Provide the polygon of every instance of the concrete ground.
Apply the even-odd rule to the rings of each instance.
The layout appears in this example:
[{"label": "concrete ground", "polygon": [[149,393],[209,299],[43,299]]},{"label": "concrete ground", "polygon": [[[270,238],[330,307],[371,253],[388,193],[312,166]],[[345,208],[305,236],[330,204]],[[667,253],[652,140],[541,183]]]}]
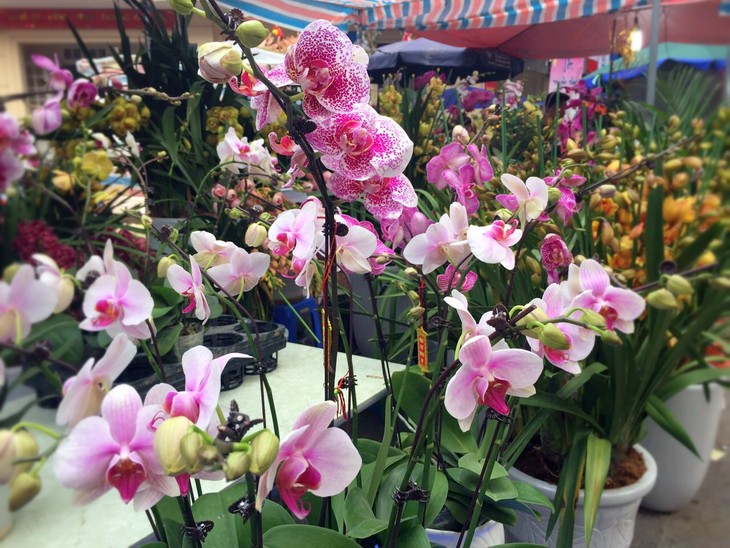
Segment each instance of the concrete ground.
[{"label": "concrete ground", "polygon": [[730,546],[730,405],[723,412],[720,424],[716,448],[729,454],[725,457],[711,463],[708,473],[701,489],[692,502],[685,508],[675,513],[658,513],[641,509],[637,521],[632,548],[679,548],[688,547],[717,548]]}]

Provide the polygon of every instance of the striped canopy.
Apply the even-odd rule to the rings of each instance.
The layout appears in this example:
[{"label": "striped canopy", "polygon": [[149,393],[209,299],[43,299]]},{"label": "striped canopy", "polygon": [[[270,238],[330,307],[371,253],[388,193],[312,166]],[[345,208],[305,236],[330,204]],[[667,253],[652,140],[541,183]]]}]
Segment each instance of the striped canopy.
[{"label": "striped canopy", "polygon": [[[352,25],[369,29],[448,30],[513,26],[559,21],[609,12],[648,4],[652,0],[222,0],[228,6],[240,8],[246,16],[252,17],[293,30],[301,30],[309,23],[317,19],[325,19],[345,31]],[[730,8],[730,0],[721,0],[723,7]]]}]

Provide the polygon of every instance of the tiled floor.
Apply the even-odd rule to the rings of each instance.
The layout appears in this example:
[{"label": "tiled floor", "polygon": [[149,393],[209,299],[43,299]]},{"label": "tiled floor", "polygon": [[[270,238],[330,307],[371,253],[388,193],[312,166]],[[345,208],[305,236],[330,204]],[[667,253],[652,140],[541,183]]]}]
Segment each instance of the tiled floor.
[{"label": "tiled floor", "polygon": [[677,548],[688,547],[717,548],[730,546],[730,405],[723,411],[716,448],[729,453],[726,457],[711,463],[707,476],[699,493],[689,505],[676,513],[664,514],[641,510],[637,521],[635,535],[632,548]]}]

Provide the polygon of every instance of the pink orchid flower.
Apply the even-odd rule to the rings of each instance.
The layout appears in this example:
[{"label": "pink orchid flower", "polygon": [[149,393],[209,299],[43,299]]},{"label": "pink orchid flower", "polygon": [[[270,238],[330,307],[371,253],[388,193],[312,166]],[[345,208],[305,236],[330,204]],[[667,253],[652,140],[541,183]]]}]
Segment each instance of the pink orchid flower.
[{"label": "pink orchid flower", "polygon": [[500,219],[484,227],[470,226],[467,232],[467,240],[472,253],[479,260],[488,264],[500,264],[509,271],[515,267],[515,256],[510,246],[516,245],[522,237],[523,231],[519,229],[512,223],[506,223]]},{"label": "pink orchid flower", "polygon": [[494,172],[488,157],[488,152],[486,146],[482,145],[481,150],[474,144],[467,145],[467,150],[471,156],[474,167],[476,184],[481,188],[483,188],[485,184],[493,178]]},{"label": "pink orchid flower", "polygon": [[335,255],[337,264],[346,272],[360,274],[370,273],[372,269],[371,263],[367,260],[376,250],[378,239],[374,231],[361,226],[357,220],[351,217],[342,215],[335,215],[336,222],[344,224],[348,227],[347,234],[337,236],[335,242]]},{"label": "pink orchid flower", "polygon": [[374,109],[366,104],[358,104],[346,113],[332,115],[319,122],[317,128],[306,136],[310,143],[324,155],[320,158],[326,167],[349,178],[357,180],[366,180],[375,176],[386,177],[395,177],[401,174],[410,160],[413,150],[413,144],[401,126],[390,118],[378,115]]},{"label": "pink orchid flower", "polygon": [[210,277],[226,291],[235,297],[253,289],[268,270],[271,258],[267,253],[249,253],[245,250],[237,247],[230,256],[230,263],[213,267],[208,270]]},{"label": "pink orchid flower", "polygon": [[[554,324],[567,338],[570,347],[564,350],[547,347],[537,339],[531,337],[527,338],[528,343],[533,351],[540,357],[546,357],[551,364],[572,374],[579,374],[581,369],[578,363],[589,355],[593,348],[595,340],[595,336],[593,332],[575,325],[559,322]],[[564,296],[559,284],[553,283],[546,288],[542,298],[534,299],[527,305],[534,305],[545,313],[548,319],[554,319],[565,315],[566,310],[564,302]],[[577,311],[576,316],[581,315]]]},{"label": "pink orchid flower", "polygon": [[190,236],[190,242],[192,246],[196,251],[193,258],[201,268],[206,270],[212,266],[217,266],[229,263],[232,254],[236,247],[232,242],[217,240],[213,234],[203,231],[193,231]]},{"label": "pink orchid flower", "polygon": [[559,169],[555,171],[555,176],[545,177],[544,182],[550,186],[556,186],[559,188],[574,188],[585,184],[586,178],[580,175],[572,173],[569,177],[564,176]]},{"label": "pink orchid flower", "polygon": [[85,108],[90,106],[96,101],[98,92],[96,85],[86,79],[81,78],[74,81],[68,89],[67,98],[67,105],[71,108]]},{"label": "pink orchid flower", "polygon": [[339,173],[333,173],[328,182],[328,187],[335,196],[346,201],[359,200],[364,194],[364,204],[366,209],[378,219],[395,219],[401,216],[404,207],[417,207],[418,199],[410,181],[402,174],[388,178],[374,177],[367,180],[357,180],[351,179]]},{"label": "pink orchid flower", "polygon": [[[578,270],[578,282],[582,292],[573,299],[570,307],[580,307],[592,310],[601,314],[605,318],[608,330],[618,330],[628,334],[634,333],[634,321],[645,311],[646,303],[641,296],[630,290],[611,286],[609,276],[600,264],[591,258],[582,262]],[[574,270],[568,274],[574,274]]]},{"label": "pink orchid flower", "polygon": [[567,225],[568,221],[573,217],[574,213],[580,210],[583,205],[576,203],[576,199],[573,190],[563,187],[559,188],[561,195],[556,206],[556,213],[563,223],[563,224]]},{"label": "pink orchid flower", "polygon": [[444,214],[437,223],[430,225],[424,234],[420,234],[412,238],[403,250],[403,255],[411,264],[422,265],[423,274],[427,274],[433,271],[447,261],[457,266],[470,252],[466,238],[468,223],[468,217],[465,207],[458,203],[451,203],[449,214]]},{"label": "pink orchid flower", "polygon": [[21,131],[17,121],[14,117],[7,113],[0,113],[0,150],[5,150],[9,149],[17,155],[23,155],[27,156],[36,154],[37,151],[34,145],[34,137],[26,130]]},{"label": "pink orchid flower", "polygon": [[69,424],[73,427],[86,417],[98,414],[101,408],[102,401],[109,391],[113,383],[129,364],[136,354],[136,347],[123,332],[115,337],[102,358],[97,362],[92,358],[87,361],[75,376],[71,377],[64,383],[63,390],[64,397],[59,406],[56,417],[56,422],[60,425]]},{"label": "pink orchid flower", "polygon": [[112,337],[123,332],[135,339],[148,339],[151,335],[150,329],[146,322],[150,318],[154,304],[151,294],[144,284],[137,280],[133,280],[130,272],[122,263],[115,261],[113,267],[113,274],[106,274],[96,279],[88,289],[83,302],[82,308],[86,318],[78,325],[81,329],[89,331],[105,331]]},{"label": "pink orchid flower", "polygon": [[22,160],[10,149],[0,151],[0,194],[7,192],[11,184],[21,179],[26,170]]},{"label": "pink orchid flower", "polygon": [[268,236],[269,240],[268,247],[274,254],[283,255],[291,252],[295,258],[306,259],[314,255],[324,241],[321,231],[323,223],[319,221],[319,207],[314,201],[303,203],[300,209],[287,210],[278,215],[269,230]]},{"label": "pink orchid flower", "polygon": [[0,342],[14,343],[19,344],[30,332],[31,326],[48,318],[53,312],[57,304],[58,294],[50,287],[36,279],[33,268],[29,265],[23,265],[17,270],[10,284],[0,280]]},{"label": "pink orchid flower", "polygon": [[532,352],[518,349],[493,350],[487,336],[480,335],[469,339],[461,348],[459,355],[462,365],[447,385],[444,404],[448,413],[457,419],[463,432],[467,432],[470,427],[479,405],[486,405],[502,415],[509,415],[509,408],[505,399],[507,395],[522,397],[529,397],[535,393],[534,385],[543,370],[543,360]]},{"label": "pink orchid flower", "polygon": [[[230,353],[214,359],[211,351],[203,346],[196,346],[184,353],[181,360],[185,379],[185,390],[179,393],[172,385],[161,383],[152,387],[145,398],[145,406],[160,406],[150,426],[154,427],[158,421],[169,417],[184,416],[204,430],[208,427],[214,417],[220,394],[222,371],[231,358],[250,358],[250,356],[240,353]],[[163,412],[161,417],[159,410]]]},{"label": "pink orchid flower", "polygon": [[30,124],[34,132],[39,135],[45,135],[54,131],[60,128],[62,123],[62,114],[60,104],[60,100],[55,98],[51,98],[42,105],[36,108],[32,111]]},{"label": "pink orchid flower", "polygon": [[362,48],[353,45],[347,35],[325,20],[318,20],[311,23],[303,30],[295,44],[291,46],[285,57],[285,68],[290,79],[300,85],[305,94],[303,106],[306,115],[316,120],[332,113],[347,113],[357,105],[367,103],[370,95],[370,82],[367,72],[368,59]]},{"label": "pink orchid flower", "polygon": [[229,171],[236,174],[240,173],[241,165],[245,166],[251,176],[262,175],[271,175],[272,171],[272,160],[270,154],[263,144],[263,139],[259,139],[249,142],[245,136],[239,140],[234,127],[230,127],[227,132],[223,140],[217,145],[216,150],[221,163]]},{"label": "pink orchid flower", "polygon": [[41,254],[33,254],[32,258],[36,265],[36,271],[39,281],[54,289],[57,295],[57,304],[53,313],[59,313],[64,311],[70,305],[75,293],[75,285],[71,276],[65,273],[51,257]]},{"label": "pink orchid flower", "polygon": [[559,269],[567,267],[572,264],[573,256],[565,243],[559,235],[555,234],[547,234],[543,240],[540,249],[542,263],[548,275],[548,283],[559,283]]},{"label": "pink orchid flower", "polygon": [[[501,176],[502,184],[511,192],[514,200],[516,200],[517,212],[522,228],[527,221],[536,220],[544,211],[548,203],[548,191],[547,186],[543,180],[536,177],[529,177],[526,182],[511,174],[506,173]],[[498,202],[500,197],[506,195],[497,195]],[[509,207],[502,202],[505,207]]]},{"label": "pink orchid flower", "polygon": [[[482,315],[478,324],[468,309],[468,303],[466,298],[459,290],[453,289],[450,297],[445,297],[444,302],[456,310],[462,325],[462,342],[476,336],[489,336],[496,330],[487,323],[493,316],[492,312],[487,312]],[[503,344],[502,340],[497,344]]]},{"label": "pink orchid flower", "polygon": [[384,240],[392,242],[392,248],[399,248],[403,244],[408,242],[416,235],[425,233],[426,229],[434,222],[429,219],[415,207],[403,207],[401,216],[395,219],[384,218],[380,220],[381,233]]},{"label": "pink orchid flower", "polygon": [[186,272],[181,266],[175,264],[168,268],[166,275],[171,287],[182,296],[189,299],[189,305],[181,311],[186,314],[194,310],[196,318],[202,321],[203,325],[208,321],[211,312],[206,298],[200,268],[194,259],[191,263],[191,273]]},{"label": "pink orchid flower", "polygon": [[268,141],[271,148],[278,154],[286,156],[293,156],[299,147],[293,139],[287,134],[282,137],[280,141],[277,141],[278,135],[274,132],[270,132],[268,136]]},{"label": "pink orchid flower", "polygon": [[[251,107],[256,111],[256,116],[255,127],[258,132],[266,125],[275,122],[282,111],[281,107],[275,97],[262,82],[258,82],[253,85],[253,90],[254,94],[250,100]],[[294,85],[294,83],[287,75],[285,66],[281,64],[266,72],[266,76],[275,86],[280,88],[286,86]]]},{"label": "pink orchid flower", "polygon": [[273,488],[275,480],[282,500],[297,518],[304,519],[311,509],[300,500],[308,490],[318,497],[328,497],[340,493],[354,480],[362,465],[362,460],[349,437],[343,430],[328,427],[336,416],[336,404],[332,401],[326,401],[311,407],[302,413],[295,422],[291,431],[280,445],[279,453],[275,461],[261,477],[255,507],[260,511],[266,498]]},{"label": "pink orchid flower", "polygon": [[60,66],[57,56],[55,56],[55,60],[51,60],[50,58],[37,54],[33,54],[31,58],[34,64],[40,68],[49,71],[50,77],[48,84],[50,88],[60,92],[64,91],[73,83],[73,75],[69,70],[63,69]]},{"label": "pink orchid flower", "polygon": [[471,290],[474,286],[477,280],[477,274],[473,271],[468,271],[464,276],[450,264],[446,268],[445,273],[437,275],[437,284],[440,291],[445,292],[459,288],[463,292],[465,293]]},{"label": "pink orchid flower", "polygon": [[452,142],[441,149],[438,155],[430,159],[426,166],[427,176],[427,180],[435,185],[439,190],[447,187],[449,175],[458,172],[461,167],[467,165],[470,160],[470,156],[464,150],[464,146],[457,142]]},{"label": "pink orchid flower", "polygon": [[180,493],[173,478],[165,477],[153,448],[154,433],[147,427],[151,419],[152,408],[144,408],[140,397],[130,385],[120,385],[111,390],[101,403],[101,416],[87,417],[77,424],[56,451],[53,460],[54,473],[61,484],[76,491],[74,499],[76,504],[88,504],[112,488],[116,488],[125,504],[134,499],[135,510],[147,510],[165,495],[176,496]]}]

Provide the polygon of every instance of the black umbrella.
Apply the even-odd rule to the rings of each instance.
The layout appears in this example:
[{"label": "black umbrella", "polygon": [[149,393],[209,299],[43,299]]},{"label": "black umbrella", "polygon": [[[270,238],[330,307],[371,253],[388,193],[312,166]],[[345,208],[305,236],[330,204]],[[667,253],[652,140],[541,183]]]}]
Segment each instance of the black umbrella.
[{"label": "black umbrella", "polygon": [[482,80],[502,80],[519,73],[523,71],[523,62],[506,54],[491,50],[450,46],[424,38],[402,41],[380,47],[370,56],[368,70],[372,76],[380,76],[403,69],[407,75],[418,74],[437,69],[444,73],[462,77],[470,75],[475,70],[482,74]]}]

